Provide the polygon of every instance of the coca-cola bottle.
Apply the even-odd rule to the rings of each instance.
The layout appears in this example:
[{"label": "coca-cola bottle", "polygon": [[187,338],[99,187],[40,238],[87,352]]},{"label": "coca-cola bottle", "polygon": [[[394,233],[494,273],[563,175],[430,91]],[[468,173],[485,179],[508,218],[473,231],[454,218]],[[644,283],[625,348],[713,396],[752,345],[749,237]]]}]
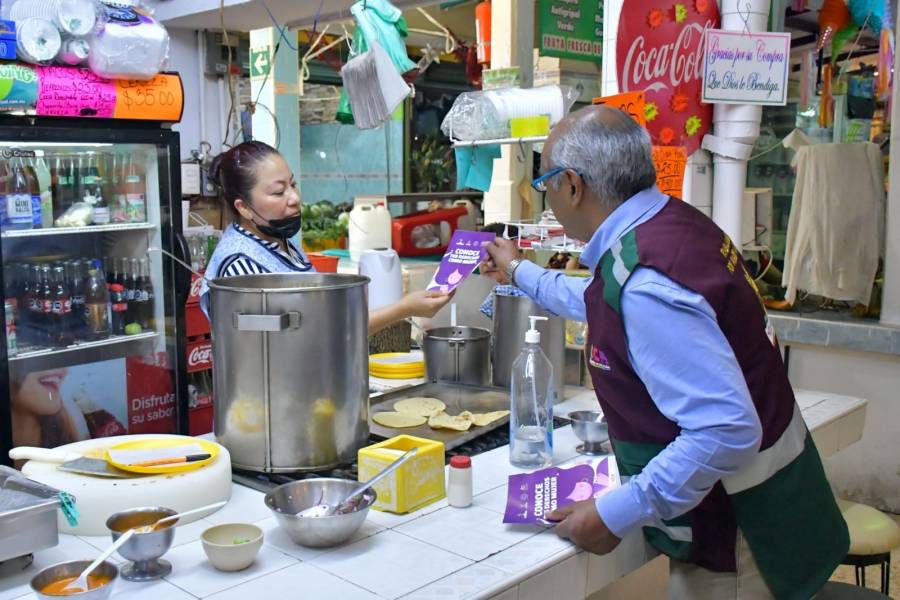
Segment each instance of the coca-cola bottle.
[{"label": "coca-cola bottle", "polygon": [[82,388],[74,396],[73,400],[83,414],[90,434],[92,438],[106,437],[126,434],[127,431],[123,424],[114,417],[111,413],[97,405],[86,390]]},{"label": "coca-cola bottle", "polygon": [[40,344],[39,332],[41,312],[40,295],[40,267],[35,265],[27,269],[26,283],[23,287],[23,297],[20,321],[20,334],[19,341],[24,344],[30,344],[35,345]]},{"label": "coca-cola bottle", "polygon": [[71,327],[72,304],[70,291],[66,281],[64,266],[56,266],[53,270],[53,287],[52,310],[50,322],[50,332],[52,336],[53,345],[57,347],[65,347],[74,343],[74,337]]},{"label": "coca-cola bottle", "polygon": [[110,292],[111,320],[111,331],[113,335],[125,335],[126,321],[127,304],[124,287],[118,283],[114,283],[109,286]]},{"label": "coca-cola bottle", "polygon": [[139,269],[139,262],[136,258],[129,260],[123,258],[123,286],[125,289],[127,306],[126,317],[127,324],[138,323],[138,305],[140,301],[139,282],[140,278]]},{"label": "coca-cola bottle", "polygon": [[140,260],[140,274],[138,284],[138,288],[140,296],[138,307],[138,321],[144,331],[155,330],[155,296],[149,272],[149,260],[145,257]]},{"label": "coca-cola bottle", "polygon": [[53,339],[52,335],[53,327],[53,306],[54,292],[49,264],[41,267],[41,275],[40,294],[39,296],[41,315],[39,319],[40,327],[39,326],[40,345],[53,346]]},{"label": "coca-cola bottle", "polygon": [[86,322],[85,315],[85,305],[84,286],[85,280],[83,264],[81,261],[74,260],[69,263],[69,272],[68,276],[72,305],[72,310],[69,318],[70,326],[74,339],[79,340],[86,339],[86,335],[85,326]]}]

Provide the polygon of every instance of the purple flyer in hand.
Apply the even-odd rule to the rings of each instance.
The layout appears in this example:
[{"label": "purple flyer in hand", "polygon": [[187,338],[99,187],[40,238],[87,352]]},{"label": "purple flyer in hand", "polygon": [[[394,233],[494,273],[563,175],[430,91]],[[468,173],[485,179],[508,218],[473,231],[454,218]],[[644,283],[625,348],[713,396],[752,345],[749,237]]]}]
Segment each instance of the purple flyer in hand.
[{"label": "purple flyer in hand", "polygon": [[487,255],[485,246],[496,238],[492,232],[477,232],[462,230],[456,230],[453,235],[436,273],[426,289],[432,291],[450,292],[460,285],[463,280],[471,274]]},{"label": "purple flyer in hand", "polygon": [[580,501],[598,497],[614,486],[609,471],[609,458],[604,458],[596,463],[587,462],[566,468],[560,467],[551,467],[530,473],[518,474],[509,477],[507,504],[503,522],[521,524],[548,524],[543,515],[560,507]]}]

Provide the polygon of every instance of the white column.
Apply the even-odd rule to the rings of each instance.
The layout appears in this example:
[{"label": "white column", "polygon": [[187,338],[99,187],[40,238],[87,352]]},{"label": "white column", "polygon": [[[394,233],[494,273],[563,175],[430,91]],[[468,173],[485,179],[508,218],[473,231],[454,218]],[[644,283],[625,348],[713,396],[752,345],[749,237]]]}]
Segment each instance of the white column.
[{"label": "white column", "polygon": [[[298,85],[299,61],[298,52],[282,40],[276,57],[274,50],[280,36],[279,31],[273,28],[250,31],[251,63],[258,61],[258,65],[251,64],[251,92],[253,101],[259,98],[259,104],[252,118],[253,137],[278,148],[299,181],[300,171],[299,93]],[[296,32],[285,32],[290,37],[292,45],[296,48]],[[269,75],[265,75],[264,63],[268,65]]]},{"label": "white column", "polygon": [[[881,316],[880,320],[883,324],[900,325],[900,152],[892,152],[889,161],[889,188],[887,198],[885,234],[885,269]],[[896,52],[895,57],[894,74],[895,78],[892,93],[892,123],[900,123],[900,62],[900,52]],[[891,147],[900,149],[900,127],[894,126],[891,132]],[[900,11],[898,11],[896,32],[900,33]],[[895,49],[900,41],[900,34],[895,39]]]},{"label": "white column", "polygon": [[604,5],[603,46],[601,91],[603,96],[607,96],[617,94],[619,90],[617,76],[616,49],[619,20],[624,0],[605,0]]},{"label": "white column", "polygon": [[[493,0],[491,22],[491,68],[520,67],[522,87],[531,87],[533,76],[534,22],[535,0]],[[502,146],[502,156],[494,161],[493,175],[490,190],[485,193],[483,205],[485,223],[499,222],[522,219],[522,199],[518,188],[526,178],[530,179],[532,166],[531,146],[525,145],[525,161],[520,163],[521,153],[515,145]]]}]

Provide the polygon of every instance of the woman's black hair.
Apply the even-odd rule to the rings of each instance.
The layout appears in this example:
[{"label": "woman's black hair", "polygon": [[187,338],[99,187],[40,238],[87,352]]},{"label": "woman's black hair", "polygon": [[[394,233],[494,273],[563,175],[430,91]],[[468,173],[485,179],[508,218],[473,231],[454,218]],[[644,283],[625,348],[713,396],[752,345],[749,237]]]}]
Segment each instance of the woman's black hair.
[{"label": "woman's black hair", "polygon": [[279,154],[276,149],[261,141],[251,141],[242,143],[216,156],[211,163],[208,174],[209,179],[217,186],[220,196],[231,211],[237,221],[241,217],[234,204],[237,199],[241,199],[245,202],[250,202],[251,191],[257,182],[256,171],[257,164],[272,154]]}]

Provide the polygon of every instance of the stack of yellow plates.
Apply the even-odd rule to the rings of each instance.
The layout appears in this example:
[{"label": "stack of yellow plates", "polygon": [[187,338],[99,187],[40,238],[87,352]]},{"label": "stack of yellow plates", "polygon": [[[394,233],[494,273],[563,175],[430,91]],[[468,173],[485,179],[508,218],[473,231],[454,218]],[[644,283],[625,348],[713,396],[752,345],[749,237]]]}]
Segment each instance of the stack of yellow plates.
[{"label": "stack of yellow plates", "polygon": [[384,353],[371,355],[369,359],[370,375],[381,378],[390,379],[413,379],[423,377],[425,373],[424,357],[421,351],[416,350],[408,353]]}]

